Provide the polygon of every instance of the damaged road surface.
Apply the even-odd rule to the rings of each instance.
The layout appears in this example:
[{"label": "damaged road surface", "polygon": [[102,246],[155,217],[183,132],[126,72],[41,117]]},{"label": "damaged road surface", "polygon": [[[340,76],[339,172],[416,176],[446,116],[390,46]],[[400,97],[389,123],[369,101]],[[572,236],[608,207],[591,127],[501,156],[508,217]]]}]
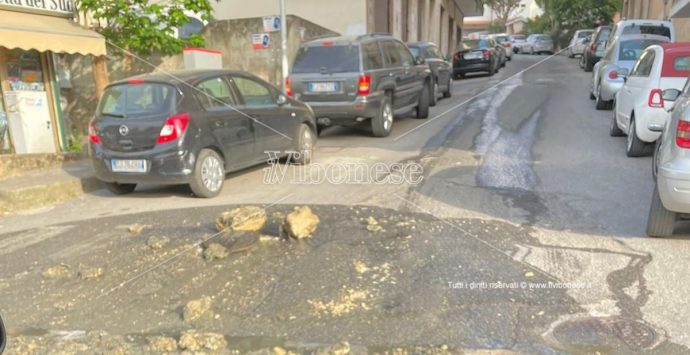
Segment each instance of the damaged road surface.
[{"label": "damaged road surface", "polygon": [[[286,215],[295,212],[293,205],[252,208],[246,218],[239,231],[218,232],[213,218],[225,210],[217,207],[108,218],[34,230],[33,235],[52,233],[51,240],[3,255],[3,277],[0,281],[4,303],[12,305],[3,316],[12,325],[10,351],[41,353],[56,346],[93,351],[170,351],[195,350],[248,352],[277,347],[298,352],[310,351],[344,341],[359,352],[388,351],[401,347],[433,346],[416,351],[449,351],[465,349],[503,349],[525,353],[598,349],[611,353],[628,353],[654,347],[654,354],[679,353],[679,348],[654,332],[643,339],[627,339],[626,327],[654,330],[642,321],[606,318],[583,321],[585,310],[571,292],[591,293],[601,286],[583,283],[577,288],[542,287],[560,282],[558,278],[523,261],[546,252],[528,228],[503,223],[469,219],[441,220],[432,216],[371,207],[317,206],[312,209],[321,222],[311,238],[299,240],[281,235]],[[255,234],[258,244],[239,253],[224,253],[222,257],[208,258],[208,247]],[[644,263],[644,256],[621,253],[606,256]],[[592,344],[576,343],[582,333],[600,337]],[[148,226],[138,234],[129,233],[128,226],[137,223]],[[22,233],[3,235],[3,240],[22,237]],[[608,323],[628,321],[621,330]]]}]

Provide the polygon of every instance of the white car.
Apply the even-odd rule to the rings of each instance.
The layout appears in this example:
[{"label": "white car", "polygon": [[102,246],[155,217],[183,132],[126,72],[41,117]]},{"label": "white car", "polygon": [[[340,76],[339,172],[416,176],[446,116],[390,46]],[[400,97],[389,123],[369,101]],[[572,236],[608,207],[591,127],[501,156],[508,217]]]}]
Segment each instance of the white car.
[{"label": "white car", "polygon": [[488,36],[503,47],[508,61],[512,60],[513,52],[513,47],[512,40],[510,36],[506,34],[491,34],[493,35]]},{"label": "white car", "polygon": [[614,112],[610,132],[612,136],[628,135],[626,152],[629,157],[636,157],[644,155],[648,150],[647,145],[656,141],[659,137],[669,115],[668,111],[673,102],[665,100],[664,92],[670,89],[680,90],[684,88],[690,73],[690,43],[666,43],[659,45],[652,45],[644,51],[626,78],[623,86],[616,95],[614,103]]},{"label": "white car", "polygon": [[569,58],[573,58],[578,55],[583,55],[586,46],[585,41],[593,34],[594,30],[579,30],[575,32],[575,33],[569,44],[568,51]]},{"label": "white car", "polygon": [[670,21],[662,20],[634,19],[629,20],[623,20],[614,25],[609,40],[609,44],[616,40],[621,36],[628,35],[638,35],[642,34],[651,35],[656,35],[666,37],[672,42],[676,40],[674,24]]}]

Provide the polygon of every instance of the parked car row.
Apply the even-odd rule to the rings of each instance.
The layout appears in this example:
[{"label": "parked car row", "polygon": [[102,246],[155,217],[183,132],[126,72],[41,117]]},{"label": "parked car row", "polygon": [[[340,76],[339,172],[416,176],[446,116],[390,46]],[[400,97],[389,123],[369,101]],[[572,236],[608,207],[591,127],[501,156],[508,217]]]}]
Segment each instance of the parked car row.
[{"label": "parked car row", "polygon": [[370,34],[361,36],[321,38],[303,44],[299,50],[289,76],[285,82],[285,92],[247,72],[220,70],[190,70],[161,74],[147,74],[112,83],[107,86],[89,128],[90,154],[96,175],[115,194],[131,193],[140,183],[161,184],[188,184],[195,195],[201,197],[214,197],[221,192],[227,173],[266,162],[268,151],[279,152],[299,164],[309,164],[318,134],[323,128],[334,125],[370,125],[373,136],[384,137],[391,133],[395,115],[413,111],[416,118],[426,118],[439,97],[451,97],[453,84],[453,65],[434,43],[412,43],[407,45],[388,34]]},{"label": "parked car row", "polygon": [[587,71],[591,65],[592,71],[590,98],[595,100],[595,107],[600,110],[613,109],[609,130],[612,137],[627,136],[625,149],[627,157],[637,157],[653,154],[652,172],[656,183],[647,224],[647,235],[660,237],[672,235],[675,223],[682,214],[690,214],[690,81],[690,43],[676,43],[674,25],[669,21],[643,20],[624,20],[611,27],[603,25],[594,31],[584,43],[589,45],[583,52],[580,65]]}]

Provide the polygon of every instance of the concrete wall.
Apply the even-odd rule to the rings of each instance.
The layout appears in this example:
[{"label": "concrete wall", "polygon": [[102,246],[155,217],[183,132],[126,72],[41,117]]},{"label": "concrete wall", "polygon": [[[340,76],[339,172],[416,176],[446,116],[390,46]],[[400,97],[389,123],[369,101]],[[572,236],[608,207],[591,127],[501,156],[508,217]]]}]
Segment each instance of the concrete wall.
[{"label": "concrete wall", "polygon": [[[286,0],[286,13],[298,16],[316,24],[342,34],[361,34],[366,33],[366,0]],[[214,9],[213,15],[216,20],[237,19],[279,15],[279,0],[221,0],[221,1],[211,1]]]},{"label": "concrete wall", "polygon": [[[277,86],[281,86],[280,37],[279,31],[270,35],[271,45],[269,49],[252,49],[251,34],[262,32],[262,22],[260,18],[249,18],[249,19],[217,21],[209,24],[203,33],[208,48],[222,51],[224,68],[248,71]],[[63,81],[61,90],[63,114],[68,132],[72,132],[72,137],[80,139],[86,134],[88,121],[93,117],[97,104],[91,57],[78,55],[60,55],[59,65],[63,72],[69,72]],[[183,55],[167,56],[149,56],[142,58],[125,59],[111,54],[108,58],[108,77],[111,82],[146,73],[183,69]],[[288,15],[288,45],[289,63],[291,64],[300,45],[311,38],[322,35],[335,33],[298,17]]]}]

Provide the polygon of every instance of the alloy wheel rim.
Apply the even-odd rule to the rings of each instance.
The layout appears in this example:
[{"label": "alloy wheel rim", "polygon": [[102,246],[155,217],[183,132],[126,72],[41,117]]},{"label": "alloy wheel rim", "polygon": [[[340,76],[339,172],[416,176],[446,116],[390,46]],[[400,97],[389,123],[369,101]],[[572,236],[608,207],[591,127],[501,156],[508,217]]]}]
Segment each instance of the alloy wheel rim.
[{"label": "alloy wheel rim", "polygon": [[629,152],[632,148],[633,138],[634,133],[635,135],[635,128],[634,130],[635,124],[634,120],[633,122],[632,120],[629,126],[627,140],[627,147]]},{"label": "alloy wheel rim", "polygon": [[209,156],[205,158],[202,164],[202,169],[201,173],[202,181],[205,187],[210,191],[214,192],[219,190],[223,180],[223,174],[221,164],[219,160],[214,157]]},{"label": "alloy wheel rim", "polygon": [[311,133],[309,129],[305,129],[303,134],[302,137],[302,144],[301,149],[303,153],[310,154],[313,148],[313,138]]},{"label": "alloy wheel rim", "polygon": [[389,131],[392,126],[393,117],[390,105],[386,104],[384,108],[383,117],[384,115],[384,122],[383,122],[385,131]]}]

